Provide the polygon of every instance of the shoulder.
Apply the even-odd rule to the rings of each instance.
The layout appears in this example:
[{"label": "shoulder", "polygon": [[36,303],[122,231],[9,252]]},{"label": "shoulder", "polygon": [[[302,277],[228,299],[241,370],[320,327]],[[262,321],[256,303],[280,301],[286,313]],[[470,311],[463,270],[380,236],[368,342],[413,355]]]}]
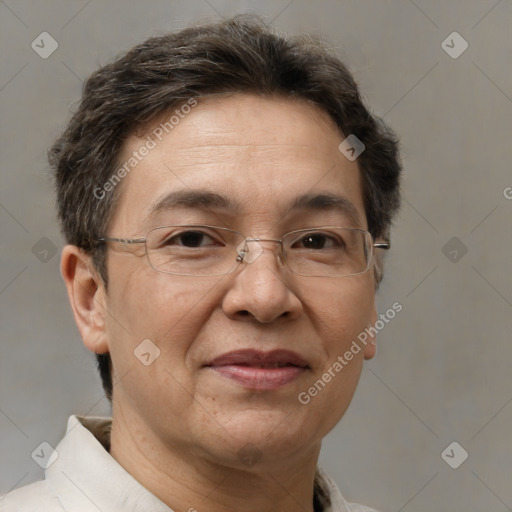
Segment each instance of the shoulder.
[{"label": "shoulder", "polygon": [[7,494],[0,497],[0,512],[63,512],[64,510],[56,496],[49,487],[46,481],[39,481],[34,483],[17,489],[12,491]]}]

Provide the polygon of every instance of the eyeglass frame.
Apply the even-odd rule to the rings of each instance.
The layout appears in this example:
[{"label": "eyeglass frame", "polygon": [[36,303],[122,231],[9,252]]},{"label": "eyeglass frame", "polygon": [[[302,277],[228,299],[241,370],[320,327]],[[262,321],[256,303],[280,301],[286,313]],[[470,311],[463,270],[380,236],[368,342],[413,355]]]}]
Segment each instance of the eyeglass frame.
[{"label": "eyeglass frame", "polygon": [[[346,277],[351,277],[364,274],[369,271],[371,262],[374,255],[373,248],[387,250],[391,248],[390,241],[375,242],[373,235],[367,230],[359,228],[351,228],[340,226],[323,226],[304,228],[293,230],[282,235],[281,239],[271,239],[247,237],[242,233],[232,229],[220,226],[193,224],[183,224],[179,225],[167,225],[159,226],[149,229],[144,237],[136,238],[126,238],[105,236],[96,239],[97,242],[110,243],[119,243],[131,245],[144,243],[146,258],[150,267],[155,271],[165,274],[193,277],[208,277],[228,275],[234,272],[240,265],[235,265],[227,272],[216,274],[197,275],[195,274],[187,274],[163,271],[155,268],[151,262],[147,245],[147,239],[149,234],[156,230],[174,227],[178,228],[182,227],[219,229],[239,235],[242,239],[238,247],[244,243],[249,242],[274,242],[280,244],[282,253],[285,254],[284,250],[283,241],[288,235],[295,233],[306,232],[311,230],[334,229],[349,230],[363,233],[370,237],[372,252],[368,260],[367,268],[364,271],[352,274],[337,276],[308,275],[295,272],[286,261],[287,257],[283,258],[282,264],[287,266],[292,273],[306,277],[329,277],[333,278]],[[240,263],[252,263],[245,260],[245,255],[242,255],[242,251],[237,251],[237,256],[234,261]]]}]

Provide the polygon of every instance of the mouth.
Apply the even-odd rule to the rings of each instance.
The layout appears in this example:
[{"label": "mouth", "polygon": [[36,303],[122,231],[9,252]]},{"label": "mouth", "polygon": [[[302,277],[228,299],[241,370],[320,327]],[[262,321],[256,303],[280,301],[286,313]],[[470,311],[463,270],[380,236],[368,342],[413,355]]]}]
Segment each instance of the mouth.
[{"label": "mouth", "polygon": [[294,352],[286,350],[276,350],[268,352],[247,349],[227,353],[214,359],[206,365],[221,376],[232,380],[246,388],[257,390],[270,390],[280,388],[294,381],[302,374],[310,369],[306,361]]}]

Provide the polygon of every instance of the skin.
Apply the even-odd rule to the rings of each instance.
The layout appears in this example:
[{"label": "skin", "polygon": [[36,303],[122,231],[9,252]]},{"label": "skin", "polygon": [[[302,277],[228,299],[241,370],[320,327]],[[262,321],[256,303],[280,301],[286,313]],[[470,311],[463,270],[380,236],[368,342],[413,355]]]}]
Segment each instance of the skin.
[{"label": "skin", "polygon": [[[176,512],[193,509],[215,512],[244,509],[249,512],[313,510],[313,480],[322,439],[344,414],[354,394],[364,361],[376,354],[373,340],[306,406],[297,400],[299,392],[307,390],[350,346],[364,328],[376,321],[374,272],[343,278],[303,277],[290,272],[278,262],[274,244],[268,244],[254,263],[241,265],[234,273],[220,277],[175,276],[156,272],[147,263],[143,246],[109,245],[108,255],[109,288],[107,293],[88,256],[73,246],[65,246],[62,257],[62,270],[78,327],[88,350],[99,353],[110,352],[114,368],[113,424],[110,454],[141,483]],[[367,228],[359,168],[337,150],[344,137],[320,109],[302,101],[242,94],[203,99],[124,179],[108,235],[118,237],[143,237],[150,228],[163,224],[184,223],[212,224],[229,227],[250,236],[275,239],[294,229],[331,224]],[[202,366],[225,352],[244,348],[293,350],[307,361],[309,367],[298,379],[277,390],[253,391]],[[225,194],[237,205],[237,211],[179,207],[148,217],[150,207],[170,191],[200,189]],[[360,216],[360,226],[338,211],[289,210],[288,205],[300,194],[332,192],[349,199]],[[132,352],[146,338],[160,348],[160,356],[149,366],[142,365]],[[145,141],[134,134],[126,141],[120,164]],[[247,464],[238,454],[243,447],[260,460]]]}]

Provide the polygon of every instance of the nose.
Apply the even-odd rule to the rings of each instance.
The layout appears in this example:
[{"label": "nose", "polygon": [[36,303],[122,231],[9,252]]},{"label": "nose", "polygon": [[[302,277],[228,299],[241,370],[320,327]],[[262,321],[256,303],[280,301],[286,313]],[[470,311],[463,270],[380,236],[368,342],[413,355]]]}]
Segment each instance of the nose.
[{"label": "nose", "polygon": [[222,308],[224,312],[228,317],[239,320],[245,319],[262,323],[269,323],[286,318],[290,319],[299,317],[303,307],[300,299],[292,288],[289,276],[284,267],[282,257],[281,248],[275,245],[275,240],[247,239],[240,246],[238,252],[238,261],[241,261],[241,266],[232,276],[231,285],[224,298]]}]

